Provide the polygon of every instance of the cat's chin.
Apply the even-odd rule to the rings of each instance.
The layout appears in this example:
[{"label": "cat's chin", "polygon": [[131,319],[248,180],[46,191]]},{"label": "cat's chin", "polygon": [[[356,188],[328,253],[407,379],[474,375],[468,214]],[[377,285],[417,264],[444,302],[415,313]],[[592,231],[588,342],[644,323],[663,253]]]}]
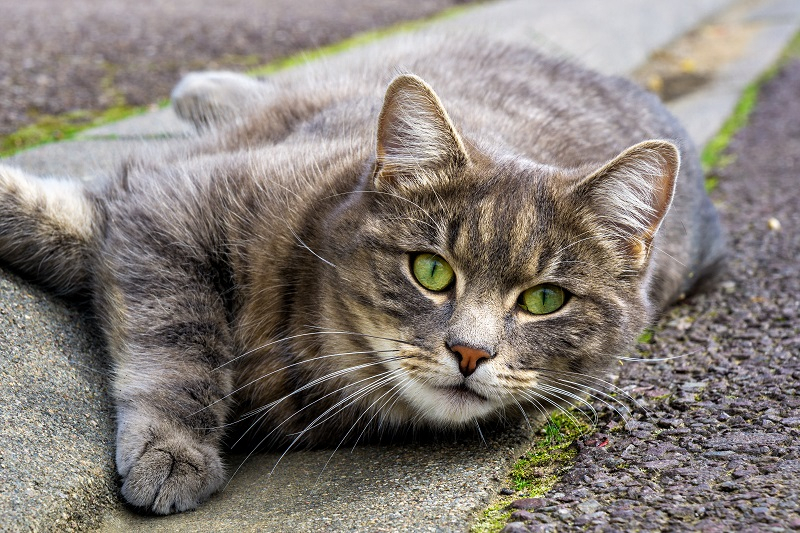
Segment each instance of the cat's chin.
[{"label": "cat's chin", "polygon": [[417,384],[411,388],[407,397],[411,404],[432,424],[451,427],[463,425],[477,419],[485,418],[502,406],[495,400],[492,400],[466,385],[462,384],[451,386],[437,386]]}]

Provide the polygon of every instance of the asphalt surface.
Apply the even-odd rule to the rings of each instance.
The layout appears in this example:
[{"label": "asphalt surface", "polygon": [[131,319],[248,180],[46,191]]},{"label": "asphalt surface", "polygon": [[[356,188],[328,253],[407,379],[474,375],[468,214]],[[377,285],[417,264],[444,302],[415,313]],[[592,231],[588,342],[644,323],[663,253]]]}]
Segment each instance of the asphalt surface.
[{"label": "asphalt surface", "polygon": [[56,115],[81,109],[98,110],[120,105],[139,106],[151,104],[168,97],[170,90],[183,74],[193,70],[212,69],[245,70],[297,52],[337,42],[353,34],[406,20],[423,18],[470,0],[331,0],[299,3],[294,0],[247,0],[174,2],[163,0],[24,0],[0,0],[0,136],[9,134],[46,114]]},{"label": "asphalt surface", "polygon": [[638,411],[621,431],[618,416],[605,410],[608,422],[599,426],[600,431],[575,443],[579,450],[575,466],[544,499],[512,502],[517,511],[504,533],[555,531],[788,531],[800,529],[800,441],[800,398],[797,393],[800,376],[800,186],[800,60],[793,61],[763,87],[749,124],[734,137],[727,152],[734,162],[718,171],[720,182],[713,195],[731,236],[728,269],[719,288],[678,305],[661,321],[652,344],[640,346],[641,357],[652,361],[626,362],[619,369],[619,384],[650,412]]}]

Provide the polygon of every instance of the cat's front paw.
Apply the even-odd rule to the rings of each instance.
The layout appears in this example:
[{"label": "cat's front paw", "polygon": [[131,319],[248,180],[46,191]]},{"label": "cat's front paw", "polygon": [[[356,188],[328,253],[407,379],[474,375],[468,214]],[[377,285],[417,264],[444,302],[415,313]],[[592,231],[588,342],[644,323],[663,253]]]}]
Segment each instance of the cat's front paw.
[{"label": "cat's front paw", "polygon": [[138,459],[128,460],[124,470],[120,467],[120,472],[123,476],[122,494],[127,501],[134,506],[158,514],[168,514],[194,509],[222,486],[224,479],[224,470],[217,450],[213,447],[189,436],[179,434],[156,437],[145,443]]}]

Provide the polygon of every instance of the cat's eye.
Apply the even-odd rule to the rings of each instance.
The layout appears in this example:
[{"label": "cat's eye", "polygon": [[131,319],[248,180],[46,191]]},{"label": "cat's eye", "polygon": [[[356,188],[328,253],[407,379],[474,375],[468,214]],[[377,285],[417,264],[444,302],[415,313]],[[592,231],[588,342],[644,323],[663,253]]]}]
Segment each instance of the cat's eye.
[{"label": "cat's eye", "polygon": [[540,315],[548,314],[556,311],[562,307],[566,301],[566,293],[561,287],[550,284],[540,284],[524,291],[520,296],[518,300],[518,305],[531,314]]},{"label": "cat's eye", "polygon": [[455,274],[451,266],[443,259],[437,255],[429,253],[421,253],[412,257],[412,272],[418,283],[430,291],[439,292],[446,290],[452,285],[455,279]]}]

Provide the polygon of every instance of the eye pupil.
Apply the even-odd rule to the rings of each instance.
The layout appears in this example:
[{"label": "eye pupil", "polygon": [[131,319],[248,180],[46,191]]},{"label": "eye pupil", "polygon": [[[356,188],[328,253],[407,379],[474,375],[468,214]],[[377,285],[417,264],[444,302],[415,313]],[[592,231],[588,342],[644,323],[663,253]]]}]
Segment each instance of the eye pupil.
[{"label": "eye pupil", "polygon": [[528,289],[521,294],[518,303],[521,307],[532,314],[541,315],[552,313],[559,309],[564,305],[566,298],[564,290],[560,287],[550,284],[541,284]]},{"label": "eye pupil", "polygon": [[451,266],[443,259],[435,254],[427,253],[421,253],[412,257],[412,272],[418,283],[427,289],[436,292],[440,292],[449,288],[455,279],[455,274]]}]

